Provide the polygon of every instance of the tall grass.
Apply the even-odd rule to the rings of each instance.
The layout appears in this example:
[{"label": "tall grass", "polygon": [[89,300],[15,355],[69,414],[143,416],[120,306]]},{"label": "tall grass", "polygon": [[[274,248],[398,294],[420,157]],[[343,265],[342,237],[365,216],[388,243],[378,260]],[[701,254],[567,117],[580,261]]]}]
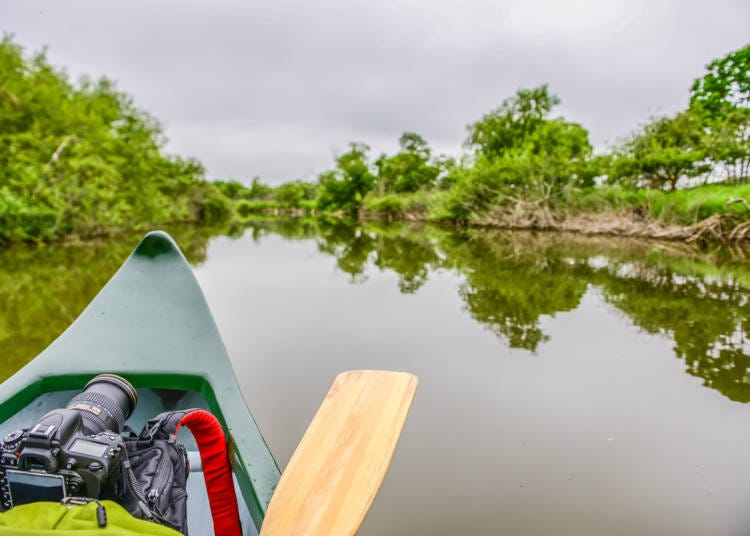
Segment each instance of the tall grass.
[{"label": "tall grass", "polygon": [[657,190],[633,190],[616,187],[593,188],[582,193],[578,192],[570,195],[565,199],[564,206],[580,212],[594,212],[630,210],[637,212],[640,216],[660,222],[687,225],[706,219],[717,214],[730,214],[750,217],[750,213],[743,203],[726,204],[729,200],[739,198],[750,200],[750,184],[738,185],[715,184],[701,186],[669,192]]}]

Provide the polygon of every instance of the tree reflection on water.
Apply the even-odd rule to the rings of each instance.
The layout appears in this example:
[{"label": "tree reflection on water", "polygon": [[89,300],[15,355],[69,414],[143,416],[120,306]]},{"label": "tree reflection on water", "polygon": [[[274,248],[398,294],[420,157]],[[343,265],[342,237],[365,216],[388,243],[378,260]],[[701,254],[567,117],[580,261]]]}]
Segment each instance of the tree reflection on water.
[{"label": "tree reflection on water", "polygon": [[727,256],[725,251],[707,253],[693,247],[677,244],[550,233],[511,232],[476,229],[465,230],[407,224],[355,224],[334,220],[285,220],[254,221],[251,226],[254,234],[280,233],[289,238],[316,240],[320,252],[334,256],[340,269],[350,275],[353,283],[365,282],[370,268],[396,272],[401,292],[416,293],[435,270],[448,269],[460,274],[463,280],[458,290],[468,314],[511,346],[533,352],[549,338],[542,329],[540,318],[575,309],[590,286],[599,290],[606,301],[627,315],[636,326],[648,332],[672,337],[676,356],[685,361],[686,371],[734,401],[750,402],[750,347],[746,344],[750,317],[750,272],[741,255]]},{"label": "tree reflection on water", "polygon": [[[542,326],[541,318],[576,309],[585,293],[592,287],[643,331],[672,338],[676,356],[685,361],[686,371],[734,401],[750,402],[750,354],[747,341],[750,300],[750,273],[742,258],[722,252],[704,252],[696,248],[676,244],[555,234],[448,228],[408,224],[352,223],[336,219],[261,219],[250,221],[245,230],[177,228],[171,230],[191,263],[204,262],[209,239],[219,234],[243,235],[258,241],[271,234],[292,241],[314,241],[320,253],[334,257],[339,269],[349,275],[352,283],[364,284],[371,269],[396,273],[401,293],[416,294],[437,270],[448,270],[460,276],[458,292],[469,315],[511,347],[534,352],[550,338]],[[5,350],[5,378],[36,354],[69,325],[128,255],[138,238],[126,237],[81,245],[56,245],[43,248],[17,247],[0,252],[0,297],[4,305],[0,320],[0,346]]]}]

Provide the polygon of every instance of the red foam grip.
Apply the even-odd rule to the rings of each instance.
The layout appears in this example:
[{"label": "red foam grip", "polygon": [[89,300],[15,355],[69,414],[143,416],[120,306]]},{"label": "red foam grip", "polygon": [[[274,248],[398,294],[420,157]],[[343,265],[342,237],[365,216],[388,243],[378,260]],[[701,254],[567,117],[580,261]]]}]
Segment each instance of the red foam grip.
[{"label": "red foam grip", "polygon": [[220,424],[214,415],[204,410],[196,410],[185,415],[178,423],[175,433],[176,435],[181,425],[185,425],[192,433],[196,440],[199,449],[205,481],[208,493],[208,498],[216,536],[242,536],[241,527],[239,519],[239,511],[228,457],[227,442]]}]

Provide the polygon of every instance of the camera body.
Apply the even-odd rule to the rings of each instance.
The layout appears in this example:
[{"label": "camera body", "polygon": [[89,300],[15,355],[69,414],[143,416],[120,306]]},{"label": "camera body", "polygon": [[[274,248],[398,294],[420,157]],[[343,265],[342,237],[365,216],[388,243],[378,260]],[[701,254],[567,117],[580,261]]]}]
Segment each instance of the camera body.
[{"label": "camera body", "polygon": [[18,505],[38,501],[59,501],[65,497],[72,496],[118,500],[125,495],[125,480],[123,476],[123,462],[126,456],[124,441],[120,434],[124,422],[135,407],[137,399],[136,391],[125,379],[112,374],[98,375],[89,382],[83,392],[72,399],[66,407],[48,412],[28,429],[15,431],[4,437],[0,446],[0,509],[6,510]]},{"label": "camera body", "polygon": [[122,464],[125,444],[119,434],[107,430],[90,436],[84,433],[80,413],[74,410],[60,409],[46,414],[29,430],[13,432],[4,438],[0,455],[0,505],[6,510],[16,505],[42,500],[58,501],[67,496],[84,496],[93,498],[120,499],[124,492],[124,481],[122,477]]}]

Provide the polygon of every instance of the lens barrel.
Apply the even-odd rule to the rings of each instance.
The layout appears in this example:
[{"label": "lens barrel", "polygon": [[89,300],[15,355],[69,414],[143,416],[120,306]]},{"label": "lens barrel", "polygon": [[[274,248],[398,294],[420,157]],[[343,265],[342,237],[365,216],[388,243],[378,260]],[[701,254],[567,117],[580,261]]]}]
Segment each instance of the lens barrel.
[{"label": "lens barrel", "polygon": [[82,392],[74,397],[67,405],[67,409],[78,410],[83,418],[84,431],[89,434],[95,434],[105,431],[120,432],[125,421],[136,408],[138,397],[135,388],[126,380],[120,376],[113,374],[100,374],[88,382]]}]

